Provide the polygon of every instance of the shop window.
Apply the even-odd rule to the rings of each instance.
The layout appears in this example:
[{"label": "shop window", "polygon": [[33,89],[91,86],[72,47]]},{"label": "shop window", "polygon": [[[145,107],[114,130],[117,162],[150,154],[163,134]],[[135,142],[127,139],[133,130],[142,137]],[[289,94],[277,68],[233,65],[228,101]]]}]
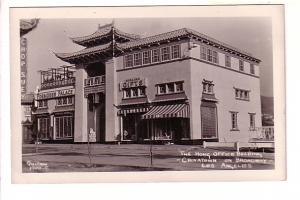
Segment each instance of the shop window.
[{"label": "shop window", "polygon": [[254,64],[250,64],[250,72],[251,74],[255,74],[255,71]]},{"label": "shop window", "polygon": [[55,134],[56,138],[65,138],[72,137],[73,135],[73,117],[71,116],[61,116],[59,117],[55,117]]},{"label": "shop window", "polygon": [[147,51],[143,52],[143,64],[145,65],[146,64],[150,64],[151,62],[151,51]]},{"label": "shop window", "polygon": [[180,57],[180,45],[173,45],[175,46],[171,46],[171,59],[181,58]]},{"label": "shop window", "polygon": [[238,118],[238,112],[230,112],[231,116],[231,130],[238,130],[238,121],[237,116]]},{"label": "shop window", "polygon": [[250,130],[255,130],[255,113],[249,113],[250,123]]},{"label": "shop window", "polygon": [[240,71],[244,71],[244,61],[240,60],[239,61],[239,69]]},{"label": "shop window", "polygon": [[152,50],[152,62],[155,63],[160,62],[160,49],[156,49]]},{"label": "shop window", "polygon": [[134,56],[134,66],[138,66],[142,65],[142,53],[135,53]]},{"label": "shop window", "polygon": [[225,66],[230,68],[231,66],[231,57],[229,55],[225,55]]},{"label": "shop window", "polygon": [[165,61],[170,60],[170,47],[165,47],[161,48],[161,61]]},{"label": "shop window", "polygon": [[133,67],[133,55],[126,55],[125,58],[125,68],[128,68]]},{"label": "shop window", "polygon": [[241,89],[235,88],[235,98],[239,100],[244,100],[249,101],[250,99],[250,91],[248,90]]},{"label": "shop window", "polygon": [[214,85],[212,81],[205,80],[204,79],[202,83],[203,85],[203,93],[210,94],[214,94],[214,88],[213,90]]}]

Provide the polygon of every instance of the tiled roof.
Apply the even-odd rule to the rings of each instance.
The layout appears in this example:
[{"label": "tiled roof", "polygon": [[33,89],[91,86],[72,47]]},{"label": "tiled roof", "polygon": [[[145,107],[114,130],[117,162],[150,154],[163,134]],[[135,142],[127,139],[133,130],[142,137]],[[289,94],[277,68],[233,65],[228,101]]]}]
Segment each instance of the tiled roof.
[{"label": "tiled roof", "polygon": [[[210,44],[215,46],[224,48],[227,51],[231,51],[236,52],[237,55],[242,54],[246,56],[256,60],[256,61],[260,62],[260,60],[256,58],[255,58],[249,53],[243,51],[231,46],[210,37],[191,29],[183,28],[177,30],[156,35],[127,42],[123,43],[116,43],[116,48],[122,50],[126,50],[142,46],[149,45],[161,42],[163,41],[175,39],[179,37],[194,37],[200,40],[206,41],[207,44]],[[93,47],[89,47],[80,51],[73,53],[66,53],[56,54],[56,56],[62,59],[66,59],[77,56],[91,53],[96,52],[100,52],[109,48],[112,43],[108,43],[110,44],[101,45]],[[105,30],[101,31],[103,33],[104,31]]]},{"label": "tiled roof", "polygon": [[76,52],[72,53],[55,53],[55,55],[59,58],[63,59],[68,58],[79,56],[85,55],[86,54],[95,53],[100,51],[100,52],[102,51],[110,48],[112,44],[112,42],[110,42],[110,43],[102,45],[86,48]]},{"label": "tiled roof", "polygon": [[187,33],[185,28],[184,28],[182,29],[181,29],[169,32],[156,35],[144,38],[142,38],[139,40],[132,41],[125,43],[119,45],[120,48],[127,49],[133,48],[138,46],[147,45],[159,42],[161,41],[170,39],[182,36],[189,34]]},{"label": "tiled roof", "polygon": [[[95,32],[93,34],[81,37],[70,38],[74,41],[73,42],[80,44],[84,44],[84,43],[94,39],[100,38],[107,35],[111,32],[113,27],[114,27],[113,24],[108,24],[101,27]],[[131,34],[123,32],[115,28],[115,30],[114,28],[116,34],[124,37],[130,39],[140,39],[140,36],[139,36],[135,34]]]},{"label": "tiled roof", "polygon": [[32,93],[28,93],[30,94],[25,94],[21,99],[21,104],[32,104],[34,101],[34,94]]}]

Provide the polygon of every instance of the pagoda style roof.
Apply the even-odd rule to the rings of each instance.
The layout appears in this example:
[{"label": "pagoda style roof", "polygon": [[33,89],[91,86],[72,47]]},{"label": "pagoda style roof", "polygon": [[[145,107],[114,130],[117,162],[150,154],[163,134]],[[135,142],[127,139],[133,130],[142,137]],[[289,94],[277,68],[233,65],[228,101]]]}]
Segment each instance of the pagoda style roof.
[{"label": "pagoda style roof", "polygon": [[[111,39],[109,43],[96,46],[92,47],[88,47],[84,49],[77,52],[71,53],[56,53],[55,55],[59,58],[67,62],[74,63],[76,62],[76,59],[83,59],[90,56],[92,57],[97,54],[106,54],[113,51],[118,52],[118,54],[114,54],[115,56],[127,51],[132,51],[136,49],[147,48],[154,45],[159,45],[164,43],[168,43],[172,41],[177,41],[182,39],[186,39],[196,41],[222,50],[229,53],[248,60],[259,63],[261,61],[251,55],[251,54],[231,46],[215,39],[198,32],[194,30],[186,28],[176,30],[156,35],[124,42],[123,43],[116,41],[115,42]],[[107,32],[110,26],[107,25],[107,29],[105,28],[101,29],[102,33],[105,33],[105,29]]]},{"label": "pagoda style roof", "polygon": [[115,40],[119,42],[126,42],[134,40],[140,39],[140,36],[135,34],[126,33],[116,28],[115,28],[113,23],[109,24],[107,24],[103,26],[100,26],[97,31],[90,35],[79,37],[71,38],[72,41],[77,44],[88,47],[96,45],[103,44],[110,40],[112,40],[112,37],[115,37]]}]

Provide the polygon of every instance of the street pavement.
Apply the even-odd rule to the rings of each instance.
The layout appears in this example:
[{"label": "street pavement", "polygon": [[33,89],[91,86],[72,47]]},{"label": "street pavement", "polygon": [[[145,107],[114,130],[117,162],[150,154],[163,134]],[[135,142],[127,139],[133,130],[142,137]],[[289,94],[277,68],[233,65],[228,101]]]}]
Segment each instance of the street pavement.
[{"label": "street pavement", "polygon": [[99,172],[130,171],[168,171],[215,170],[233,170],[274,169],[274,153],[270,152],[247,151],[237,152],[233,149],[220,149],[204,148],[199,145],[152,145],[152,162],[151,160],[150,145],[138,144],[91,144],[91,157],[88,156],[88,144],[41,144],[37,145],[31,144],[24,144],[22,149],[23,167],[23,172],[37,172],[41,173],[46,172],[88,172],[92,171]]}]

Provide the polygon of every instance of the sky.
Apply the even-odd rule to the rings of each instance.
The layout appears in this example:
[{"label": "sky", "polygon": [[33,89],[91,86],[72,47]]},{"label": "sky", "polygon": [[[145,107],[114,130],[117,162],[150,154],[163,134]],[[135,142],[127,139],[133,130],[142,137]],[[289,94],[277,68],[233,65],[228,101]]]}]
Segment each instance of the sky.
[{"label": "sky", "polygon": [[[254,17],[250,17],[244,18],[240,17],[232,18],[145,18],[141,19],[133,18],[122,19],[118,18],[114,19],[115,26],[124,32],[138,34],[145,37],[182,28],[190,28],[211,37],[249,53],[261,60],[260,67],[261,93],[264,96],[273,96],[273,80],[272,34],[272,26],[270,18]],[[53,52],[62,53],[74,52],[85,48],[72,42],[70,38],[89,35],[95,32],[99,25],[104,25],[112,22],[113,19],[40,19],[38,27],[24,36],[28,40],[27,63],[27,92],[31,92],[35,90],[36,86],[40,85],[40,79],[39,70],[45,70],[51,68],[55,68],[67,64],[56,57]]]}]

